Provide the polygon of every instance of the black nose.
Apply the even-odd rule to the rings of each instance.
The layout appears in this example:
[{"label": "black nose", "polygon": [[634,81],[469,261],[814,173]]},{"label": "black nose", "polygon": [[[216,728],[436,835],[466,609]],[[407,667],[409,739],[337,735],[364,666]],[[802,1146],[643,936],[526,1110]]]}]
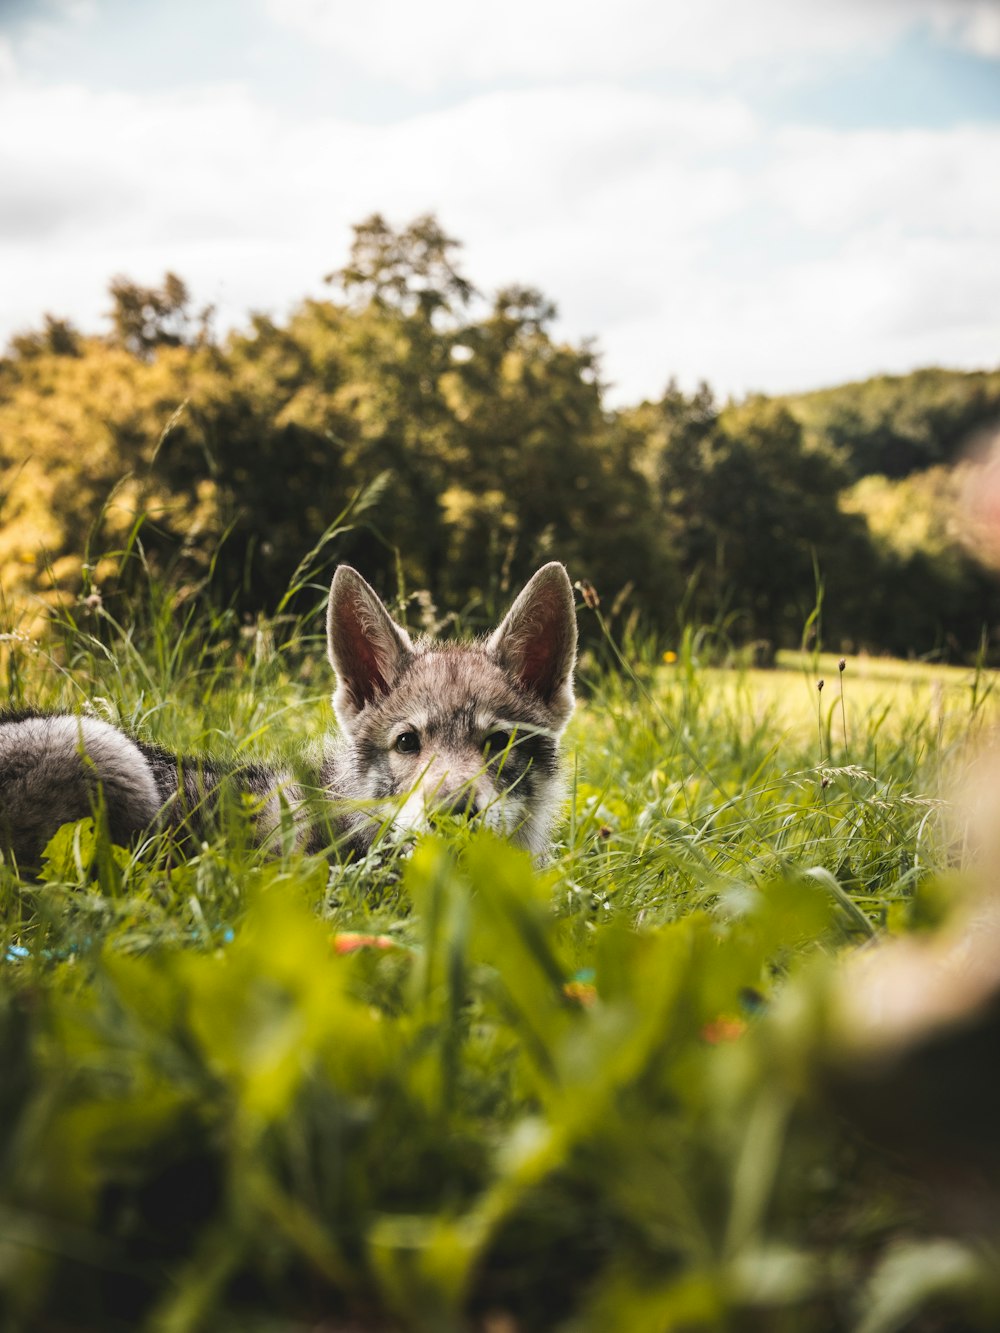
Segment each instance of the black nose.
[{"label": "black nose", "polygon": [[473,792],[463,789],[453,792],[441,792],[434,808],[440,813],[471,819],[479,815],[480,809]]}]

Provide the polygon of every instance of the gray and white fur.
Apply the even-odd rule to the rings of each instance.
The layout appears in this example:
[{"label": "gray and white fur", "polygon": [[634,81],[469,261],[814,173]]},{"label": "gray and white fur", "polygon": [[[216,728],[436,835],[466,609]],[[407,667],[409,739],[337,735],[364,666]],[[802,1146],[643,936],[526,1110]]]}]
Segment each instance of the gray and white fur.
[{"label": "gray and white fur", "polygon": [[188,759],[132,737],[103,721],[86,715],[52,715],[25,711],[0,713],[0,850],[23,868],[35,868],[47,842],[61,825],[93,814],[104,817],[112,842],[124,845],[159,830],[170,829],[185,836],[203,836],[211,825],[225,790],[249,797],[257,840],[262,841],[279,825],[283,799],[295,816],[303,797],[288,773],[260,764],[225,766],[202,756]]},{"label": "gray and white fur", "polygon": [[257,842],[267,842],[288,813],[298,846],[317,851],[332,840],[345,852],[363,856],[383,829],[421,829],[439,812],[475,818],[539,856],[546,852],[562,792],[558,767],[558,740],[572,712],[577,633],[572,589],[563,565],[553,562],[536,572],[498,628],[482,642],[450,645],[411,636],[393,620],[373,589],[348,565],[339,566],[332,581],[328,613],[328,650],[337,678],[334,706],[341,732],[330,739],[314,782],[298,783],[289,771],[257,763],[228,768],[206,757],[188,759],[137,739],[92,716],[0,712],[0,850],[24,869],[36,866],[48,840],[60,825],[101,811],[113,841],[125,845],[166,827],[202,837],[226,789],[249,797]]}]

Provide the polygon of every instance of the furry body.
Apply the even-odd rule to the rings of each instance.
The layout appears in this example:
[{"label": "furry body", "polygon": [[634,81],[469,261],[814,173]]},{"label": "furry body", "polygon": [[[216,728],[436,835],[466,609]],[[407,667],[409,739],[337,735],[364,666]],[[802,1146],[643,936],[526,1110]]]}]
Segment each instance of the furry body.
[{"label": "furry body", "polygon": [[258,838],[263,838],[279,823],[282,795],[294,807],[302,798],[287,772],[257,764],[228,768],[203,757],[189,759],[131,737],[107,723],[88,716],[25,713],[0,713],[0,848],[23,866],[35,866],[48,840],[60,825],[103,811],[112,841],[123,845],[167,827],[199,837],[208,831],[223,789],[230,787],[251,797]]},{"label": "furry body", "polygon": [[559,736],[572,710],[576,631],[572,592],[563,566],[551,563],[536,574],[496,631],[485,642],[442,646],[429,639],[414,640],[393,621],[373,590],[350,567],[340,566],[333,579],[328,614],[329,654],[339,681],[334,701],[341,732],[329,740],[319,770],[299,784],[286,769],[259,764],[228,768],[206,757],[183,758],[89,716],[0,713],[0,848],[22,866],[35,866],[48,840],[60,825],[102,811],[113,841],[124,845],[165,827],[204,837],[226,790],[249,797],[257,842],[266,842],[289,811],[299,847],[318,851],[333,840],[348,853],[365,854],[383,827],[420,828],[437,812],[471,816],[542,856],[561,795],[557,757]]}]

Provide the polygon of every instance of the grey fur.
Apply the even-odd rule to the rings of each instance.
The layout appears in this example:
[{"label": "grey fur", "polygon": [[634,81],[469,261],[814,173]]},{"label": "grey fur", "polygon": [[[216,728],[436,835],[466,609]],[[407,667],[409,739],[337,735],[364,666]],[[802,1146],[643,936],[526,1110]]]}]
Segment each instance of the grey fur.
[{"label": "grey fur", "polygon": [[0,714],[0,848],[23,868],[35,868],[48,840],[60,825],[103,812],[112,841],[125,845],[165,827],[187,836],[203,837],[211,826],[224,792],[229,786],[250,796],[257,840],[263,842],[279,824],[283,798],[295,813],[302,808],[302,794],[285,771],[261,765],[226,767],[204,757],[187,759],[133,738],[105,722],[88,716],[28,713]]},{"label": "grey fur", "polygon": [[139,747],[120,731],[96,719],[64,715],[44,716],[26,714],[5,717],[0,726],[0,843],[22,863],[34,865],[50,836],[61,824],[84,817],[94,811],[101,788],[111,836],[117,842],[127,842],[135,832],[155,824],[162,802],[160,788]]},{"label": "grey fur", "polygon": [[383,826],[418,828],[441,811],[475,816],[539,856],[545,853],[562,792],[558,767],[558,740],[573,708],[572,674],[576,655],[576,625],[572,591],[565,568],[553,562],[536,573],[497,630],[483,642],[444,646],[424,637],[415,641],[391,617],[371,587],[349,566],[339,566],[332,581],[328,615],[328,651],[338,679],[334,702],[341,732],[330,740],[314,783],[317,799],[312,805],[287,770],[256,764],[229,769],[208,758],[184,759],[88,716],[0,713],[0,848],[24,868],[35,866],[51,834],[62,824],[103,810],[113,841],[126,844],[166,826],[202,837],[227,786],[252,798],[256,840],[264,843],[290,813],[297,844],[318,851],[328,842],[323,825],[344,850],[364,855]]}]

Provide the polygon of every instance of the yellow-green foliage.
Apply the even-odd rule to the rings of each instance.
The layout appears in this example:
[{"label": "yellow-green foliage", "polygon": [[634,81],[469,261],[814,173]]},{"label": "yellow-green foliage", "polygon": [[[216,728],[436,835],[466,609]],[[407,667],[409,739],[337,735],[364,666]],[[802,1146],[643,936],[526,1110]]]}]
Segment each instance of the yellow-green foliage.
[{"label": "yellow-green foliage", "polygon": [[846,512],[863,515],[873,537],[881,547],[904,558],[920,554],[930,557],[954,573],[959,572],[963,551],[960,538],[968,526],[967,515],[963,521],[960,504],[966,469],[937,466],[898,481],[875,475],[864,477],[843,493],[841,505]]},{"label": "yellow-green foliage", "polygon": [[44,594],[81,588],[81,570],[90,557],[96,562],[88,577],[98,583],[116,567],[114,557],[105,553],[124,545],[139,515],[186,532],[194,543],[206,528],[217,541],[219,531],[210,476],[196,483],[193,496],[177,495],[153,470],[157,450],[168,446],[171,431],[187,411],[196,412],[212,390],[213,371],[209,354],[184,348],[162,350],[155,360],[144,362],[98,339],[88,339],[75,356],[43,354],[30,359],[0,402],[0,466],[4,480],[0,554],[0,579],[9,602],[29,591]]},{"label": "yellow-green foliage", "polygon": [[808,433],[838,450],[855,477],[878,473],[898,478],[937,464],[957,462],[975,441],[980,428],[994,424],[1000,411],[1000,370],[965,373],[930,367],[904,376],[879,375],[868,380],[787,398],[787,405],[802,422]]},{"label": "yellow-green foliage", "polygon": [[[525,1330],[786,1328],[812,1333],[858,1320],[886,1333],[902,1311],[943,1310],[983,1333],[994,1327],[997,1267],[992,1232],[972,1243],[939,1235],[940,1218],[920,1212],[894,1164],[851,1134],[824,1089],[832,960],[862,939],[927,928],[954,897],[953,841],[941,813],[942,781],[996,715],[990,675],[801,656],[770,672],[717,671],[698,660],[708,638],[688,632],[663,661],[629,649],[630,669],[604,671],[589,653],[568,748],[569,808],[548,867],[462,823],[421,837],[407,856],[385,847],[361,863],[252,849],[240,810],[225,810],[219,830],[195,848],[156,838],[143,849],[114,848],[91,819],[59,830],[35,882],[0,865],[0,1300],[10,1328],[258,1330],[340,1323],[361,1329],[474,1330],[501,1320]],[[226,758],[291,753],[330,726],[329,682],[316,625],[241,627],[153,584],[127,627],[99,606],[84,624],[63,618],[60,643],[13,644],[7,672],[12,701],[75,707],[81,699],[154,741],[210,748]]]},{"label": "yellow-green foliage", "polygon": [[[119,552],[136,550],[187,599],[210,572],[216,597],[248,615],[290,605],[284,594],[299,569],[295,606],[337,557],[351,559],[388,595],[421,592],[428,624],[463,612],[484,624],[544,559],[560,558],[625,615],[672,633],[680,615],[767,650],[798,644],[821,600],[826,641],[893,651],[973,656],[999,600],[975,559],[947,543],[932,500],[938,475],[919,480],[920,469],[953,464],[969,434],[995,417],[1000,402],[996,375],[927,371],[776,401],[759,396],[722,406],[705,386],[688,396],[671,383],[659,401],[613,412],[606,405],[597,353],[554,338],[552,305],[536,290],[514,286],[480,299],[454,266],[455,243],[428,217],[396,233],[378,216],[360,224],[334,300],[306,300],[282,323],[258,315],[219,343],[191,314],[183,282],[169,273],[159,289],[114,279],[111,337],[83,337],[58,319],[15,339],[0,366],[0,572],[8,623],[37,628],[39,606],[131,590]],[[868,479],[875,472],[907,481],[899,492]],[[928,570],[927,535],[941,567]],[[888,609],[872,596],[872,587],[885,587]]]}]

